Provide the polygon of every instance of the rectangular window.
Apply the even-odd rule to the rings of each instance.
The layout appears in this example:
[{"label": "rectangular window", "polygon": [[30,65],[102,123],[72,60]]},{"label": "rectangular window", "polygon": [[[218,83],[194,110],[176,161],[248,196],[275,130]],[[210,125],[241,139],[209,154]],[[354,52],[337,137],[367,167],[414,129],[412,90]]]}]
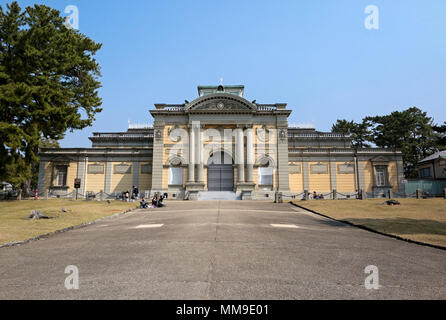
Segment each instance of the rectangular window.
[{"label": "rectangular window", "polygon": [[55,186],[59,187],[66,186],[67,178],[67,166],[56,166],[54,172],[54,186]]},{"label": "rectangular window", "polygon": [[171,167],[169,168],[168,177],[168,184],[171,185],[183,185],[183,168],[181,167]]},{"label": "rectangular window", "polygon": [[271,167],[259,167],[258,171],[259,181],[258,185],[273,185],[273,168]]},{"label": "rectangular window", "polygon": [[425,168],[420,169],[420,178],[430,178],[431,176],[431,168],[429,167]]},{"label": "rectangular window", "polygon": [[386,180],[386,168],[384,167],[376,167],[376,185],[379,187],[383,187],[387,185]]}]

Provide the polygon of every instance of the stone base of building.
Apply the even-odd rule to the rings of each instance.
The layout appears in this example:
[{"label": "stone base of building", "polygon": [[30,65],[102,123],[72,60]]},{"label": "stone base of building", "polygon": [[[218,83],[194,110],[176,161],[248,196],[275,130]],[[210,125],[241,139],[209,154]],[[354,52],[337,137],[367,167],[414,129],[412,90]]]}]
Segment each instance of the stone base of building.
[{"label": "stone base of building", "polygon": [[198,196],[200,192],[205,190],[205,183],[203,182],[190,182],[186,183],[185,193],[185,195],[184,199],[187,200],[198,200]]}]

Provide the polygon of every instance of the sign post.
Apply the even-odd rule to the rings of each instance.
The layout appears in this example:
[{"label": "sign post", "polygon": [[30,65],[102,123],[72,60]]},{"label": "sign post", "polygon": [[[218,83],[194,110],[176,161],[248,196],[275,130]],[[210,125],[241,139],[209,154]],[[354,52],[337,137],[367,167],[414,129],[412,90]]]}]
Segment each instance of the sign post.
[{"label": "sign post", "polygon": [[81,186],[81,180],[80,178],[76,178],[74,181],[74,187],[76,190],[76,201],[78,198],[78,191]]}]

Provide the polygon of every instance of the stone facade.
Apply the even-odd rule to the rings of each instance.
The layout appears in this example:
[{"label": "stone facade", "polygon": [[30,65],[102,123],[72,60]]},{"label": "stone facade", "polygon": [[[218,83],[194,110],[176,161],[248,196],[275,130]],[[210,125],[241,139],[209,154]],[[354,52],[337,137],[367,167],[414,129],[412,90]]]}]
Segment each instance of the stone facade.
[{"label": "stone facade", "polygon": [[79,193],[104,191],[108,195],[116,195],[128,190],[135,184],[146,197],[155,193],[168,193],[171,199],[198,199],[199,195],[211,191],[221,191],[232,192],[238,199],[271,199],[277,191],[289,196],[307,192],[330,193],[333,189],[345,196],[356,194],[360,190],[376,194],[383,194],[389,190],[400,193],[403,177],[401,152],[392,150],[371,148],[357,150],[351,147],[351,140],[348,135],[319,132],[314,129],[290,128],[287,120],[291,112],[284,103],[260,104],[244,99],[244,86],[198,86],[199,97],[191,102],[176,105],[158,104],[150,112],[154,120],[153,127],[131,128],[125,133],[94,133],[91,139],[93,148],[42,149],[39,177],[39,193],[43,195],[46,191],[69,192],[73,190],[75,177],[82,181]]}]

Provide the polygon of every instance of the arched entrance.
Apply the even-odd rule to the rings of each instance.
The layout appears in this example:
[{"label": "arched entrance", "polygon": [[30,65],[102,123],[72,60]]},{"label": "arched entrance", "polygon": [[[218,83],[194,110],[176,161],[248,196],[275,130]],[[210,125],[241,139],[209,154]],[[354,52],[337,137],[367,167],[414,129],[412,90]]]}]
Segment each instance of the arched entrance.
[{"label": "arched entrance", "polygon": [[212,154],[208,161],[207,181],[208,191],[234,191],[234,178],[233,159],[225,152],[220,151]]}]

